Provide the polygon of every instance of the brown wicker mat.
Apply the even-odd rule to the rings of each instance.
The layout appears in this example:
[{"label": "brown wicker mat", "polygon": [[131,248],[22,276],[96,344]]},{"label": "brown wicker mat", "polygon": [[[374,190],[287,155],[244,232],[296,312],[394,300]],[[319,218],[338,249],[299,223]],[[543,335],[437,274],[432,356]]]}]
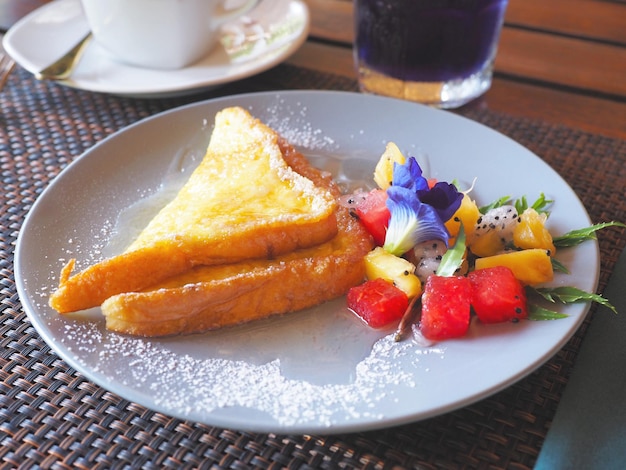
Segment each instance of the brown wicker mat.
[{"label": "brown wicker mat", "polygon": [[[2,194],[0,264],[2,271],[0,326],[0,464],[8,468],[277,468],[482,468],[531,468],[536,459],[590,319],[556,356],[528,377],[500,393],[466,408],[418,423],[374,432],[331,436],[280,435],[247,433],[178,420],[131,403],[89,382],[55,355],[30,324],[17,297],[13,274],[13,252],[18,231],[33,201],[60,170],[85,150],[113,132],[144,117],[185,103],[235,93],[276,89],[314,88],[356,91],[354,81],[281,64],[260,76],[188,98],[139,100],[89,93],[33,80],[31,75],[20,69],[15,72],[0,95],[0,158],[4,190]],[[479,109],[467,109],[459,112],[507,135],[531,149],[559,171],[583,201],[594,222],[626,219],[626,142]],[[599,234],[602,257],[600,289],[604,288],[625,241],[624,230],[610,229]]]}]

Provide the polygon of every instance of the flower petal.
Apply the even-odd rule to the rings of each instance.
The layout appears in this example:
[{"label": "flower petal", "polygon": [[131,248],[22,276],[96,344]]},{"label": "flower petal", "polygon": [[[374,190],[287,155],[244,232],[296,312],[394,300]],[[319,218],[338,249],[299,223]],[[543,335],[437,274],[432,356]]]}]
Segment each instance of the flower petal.
[{"label": "flower petal", "polygon": [[455,185],[444,182],[438,182],[429,190],[418,190],[417,193],[419,198],[422,202],[431,206],[436,210],[441,220],[445,222],[449,220],[461,205],[463,194],[457,190]]},{"label": "flower petal", "polygon": [[421,168],[414,157],[409,157],[404,164],[395,163],[393,169],[392,185],[406,188],[415,191],[428,189],[428,183],[427,179],[423,177]]},{"label": "flower petal", "polygon": [[432,206],[421,202],[414,191],[403,187],[393,186],[387,189],[388,196],[387,203],[391,215],[383,249],[393,254],[400,255],[405,253],[418,243],[426,240],[435,239],[443,240],[447,246],[449,234],[437,212]]}]

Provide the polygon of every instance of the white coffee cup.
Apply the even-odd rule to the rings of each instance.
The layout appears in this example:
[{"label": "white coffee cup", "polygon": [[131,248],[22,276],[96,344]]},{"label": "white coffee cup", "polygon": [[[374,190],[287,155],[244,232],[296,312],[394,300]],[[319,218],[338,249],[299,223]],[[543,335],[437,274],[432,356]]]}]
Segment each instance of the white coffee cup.
[{"label": "white coffee cup", "polygon": [[86,17],[96,42],[116,59],[131,65],[159,69],[178,69],[189,65],[206,56],[217,42],[219,30],[222,25],[249,12],[261,0],[81,0]]}]

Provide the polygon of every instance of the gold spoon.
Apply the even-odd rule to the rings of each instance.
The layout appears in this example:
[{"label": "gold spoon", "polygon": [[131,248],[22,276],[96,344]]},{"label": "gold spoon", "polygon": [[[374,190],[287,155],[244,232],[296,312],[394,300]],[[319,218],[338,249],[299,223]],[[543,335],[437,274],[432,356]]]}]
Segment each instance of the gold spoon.
[{"label": "gold spoon", "polygon": [[92,38],[92,34],[90,31],[83,39],[64,55],[54,62],[40,71],[34,74],[38,80],[63,80],[70,77],[75,67],[78,63],[87,45]]}]

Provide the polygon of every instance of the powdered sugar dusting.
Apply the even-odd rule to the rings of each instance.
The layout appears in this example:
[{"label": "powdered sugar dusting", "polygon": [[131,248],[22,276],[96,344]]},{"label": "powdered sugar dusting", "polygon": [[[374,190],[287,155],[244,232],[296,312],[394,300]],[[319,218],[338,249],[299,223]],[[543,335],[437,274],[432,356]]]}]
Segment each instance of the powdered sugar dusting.
[{"label": "powdered sugar dusting", "polygon": [[[337,145],[334,139],[321,129],[312,125],[310,120],[307,116],[308,109],[307,106],[299,102],[291,103],[277,95],[276,103],[258,111],[263,114],[262,120],[267,125],[292,144],[297,147],[313,150],[328,150],[337,149]],[[250,111],[254,115],[256,110],[251,106]]]},{"label": "powdered sugar dusting", "polygon": [[[349,363],[337,373],[349,379],[335,383],[329,381],[317,383],[315,369],[310,370],[311,376],[296,378],[286,370],[283,363],[285,356],[280,354],[259,364],[254,361],[224,358],[208,343],[206,356],[178,351],[161,341],[127,337],[103,331],[97,322],[73,322],[66,324],[62,341],[67,348],[93,368],[93,372],[101,376],[108,382],[142,390],[150,396],[156,408],[183,417],[205,416],[235,409],[253,410],[269,418],[282,428],[314,423],[318,426],[330,427],[334,424],[366,419],[384,419],[384,406],[394,402],[395,388],[418,388],[415,370],[420,368],[424,350],[411,341],[394,343],[392,333],[376,340],[370,352],[354,364]],[[429,353],[443,355],[442,351],[431,349]],[[245,343],[236,346],[246,348]]]}]

